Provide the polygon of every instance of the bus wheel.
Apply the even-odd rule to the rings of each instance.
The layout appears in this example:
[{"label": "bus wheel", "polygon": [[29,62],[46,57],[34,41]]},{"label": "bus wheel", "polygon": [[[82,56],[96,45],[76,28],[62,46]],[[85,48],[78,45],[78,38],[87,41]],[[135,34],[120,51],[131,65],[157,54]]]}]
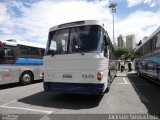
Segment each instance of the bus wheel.
[{"label": "bus wheel", "polygon": [[20,79],[19,81],[21,85],[26,85],[30,84],[33,80],[33,77],[31,73],[29,72],[25,72],[21,74]]}]

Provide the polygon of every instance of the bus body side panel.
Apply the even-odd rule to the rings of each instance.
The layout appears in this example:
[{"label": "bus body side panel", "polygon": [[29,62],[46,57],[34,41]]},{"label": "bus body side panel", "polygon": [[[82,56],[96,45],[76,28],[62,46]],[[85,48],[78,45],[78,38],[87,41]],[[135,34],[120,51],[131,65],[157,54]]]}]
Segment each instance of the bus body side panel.
[{"label": "bus body side panel", "polygon": [[26,71],[30,71],[32,72],[34,76],[34,80],[37,80],[42,79],[42,71],[43,73],[42,69],[42,65],[40,66],[25,66],[27,67],[23,66],[18,66],[14,65],[14,66],[9,65],[7,66],[0,66],[0,84],[4,84],[11,83],[19,82],[20,75],[24,72]]},{"label": "bus body side panel", "polygon": [[40,66],[37,66],[34,70],[33,68],[34,80],[38,80],[42,79],[43,67],[41,64]]},{"label": "bus body side panel", "polygon": [[111,78],[112,79],[116,76],[117,70],[117,61],[115,60],[111,60],[113,59],[109,60],[109,67]]},{"label": "bus body side panel", "polygon": [[[71,92],[75,93],[74,92],[80,93],[80,92],[88,94],[97,93],[92,89],[101,89],[101,93],[102,92],[106,89],[108,76],[108,59],[100,56],[102,56],[102,55],[95,53],[85,53],[85,55],[84,56],[80,54],[62,55],[56,55],[53,57],[49,56],[45,56],[44,59],[44,70],[45,68],[44,75],[44,87],[46,90],[47,91],[52,91],[67,92],[71,93]],[[104,77],[103,78],[101,81],[97,80],[97,72],[103,72]],[[51,86],[46,84],[52,84]]]},{"label": "bus body side panel", "polygon": [[43,73],[42,67],[43,69],[42,65],[30,66],[23,65],[25,66],[19,65],[1,65],[0,68],[0,84],[4,84],[11,83],[19,82],[20,75],[24,72],[26,71],[30,71],[32,72],[34,76],[34,80],[37,80],[42,79],[42,71]]},{"label": "bus body side panel", "polygon": [[109,71],[108,76],[109,74],[112,80],[113,80],[117,73],[117,61],[114,54],[109,50],[108,49],[109,63],[108,65],[110,66],[108,67]]},{"label": "bus body side panel", "polygon": [[11,81],[12,83],[17,82],[19,82],[20,75],[25,72],[27,71],[31,71],[33,74],[34,80],[38,80],[42,79],[42,75],[41,77],[43,70],[42,69],[42,65],[31,66],[27,65],[28,66],[24,65],[26,66],[14,66],[16,67],[15,71],[13,68],[11,71],[11,75],[14,77],[11,77],[15,79],[11,79]]},{"label": "bus body side panel", "polygon": [[[137,60],[137,72],[138,72],[143,75],[146,75],[153,78],[157,78],[153,80],[156,82],[159,82],[160,84],[160,80],[157,79],[160,79],[160,58],[158,50],[159,52],[159,49],[155,51],[152,53],[150,53]],[[154,53],[154,57],[153,55]]]},{"label": "bus body side panel", "polygon": [[41,75],[43,71],[43,66],[42,68],[43,63],[42,59],[27,58],[18,58],[16,61],[17,66],[20,72],[20,76],[23,72],[27,71],[31,71],[33,73],[34,79],[34,80],[41,79],[42,79],[42,76]]},{"label": "bus body side panel", "polygon": [[10,77],[9,76],[10,72],[8,68],[0,66],[0,85],[3,84],[11,83],[10,82]]}]

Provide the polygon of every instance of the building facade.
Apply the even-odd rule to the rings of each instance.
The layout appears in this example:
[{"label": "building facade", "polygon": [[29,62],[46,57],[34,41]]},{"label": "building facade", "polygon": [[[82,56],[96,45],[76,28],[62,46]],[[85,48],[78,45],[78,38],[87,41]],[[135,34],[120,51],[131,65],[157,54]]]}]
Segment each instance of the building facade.
[{"label": "building facade", "polygon": [[125,47],[125,43],[123,39],[123,36],[121,35],[120,34],[118,38],[117,36],[117,39],[118,47]]},{"label": "building facade", "polygon": [[135,43],[136,45],[135,40],[135,35],[130,35],[126,36],[126,47],[130,49],[134,49],[136,47]]}]

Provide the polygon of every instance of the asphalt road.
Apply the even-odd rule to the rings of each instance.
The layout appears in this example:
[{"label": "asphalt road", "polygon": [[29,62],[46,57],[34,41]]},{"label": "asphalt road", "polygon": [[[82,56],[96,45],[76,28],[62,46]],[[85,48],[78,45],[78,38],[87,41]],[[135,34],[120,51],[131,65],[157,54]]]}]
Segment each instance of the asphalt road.
[{"label": "asphalt road", "polygon": [[126,74],[119,74],[114,80],[111,86],[110,91],[102,96],[91,96],[81,95],[59,94],[55,94],[47,93],[43,91],[43,85],[41,81],[27,86],[19,86],[18,84],[2,85],[0,87],[0,120],[6,118],[4,117],[9,117],[17,119],[30,120],[34,119],[35,120],[49,120],[54,118],[59,119],[64,119],[68,120],[73,119],[84,119],[87,115],[87,119],[97,119],[101,120],[109,116],[102,116],[105,114],[146,114],[153,116],[160,113],[160,86],[143,78],[138,78],[135,73],[130,73]]}]

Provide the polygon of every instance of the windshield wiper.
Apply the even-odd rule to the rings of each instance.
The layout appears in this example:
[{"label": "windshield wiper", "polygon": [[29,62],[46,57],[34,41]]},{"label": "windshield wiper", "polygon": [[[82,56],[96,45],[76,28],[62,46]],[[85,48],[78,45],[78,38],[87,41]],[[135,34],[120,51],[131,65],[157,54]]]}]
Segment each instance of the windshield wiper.
[{"label": "windshield wiper", "polygon": [[59,49],[53,51],[52,56],[52,57],[56,54],[61,53],[63,51],[63,47],[67,46],[66,45],[62,45]]}]

